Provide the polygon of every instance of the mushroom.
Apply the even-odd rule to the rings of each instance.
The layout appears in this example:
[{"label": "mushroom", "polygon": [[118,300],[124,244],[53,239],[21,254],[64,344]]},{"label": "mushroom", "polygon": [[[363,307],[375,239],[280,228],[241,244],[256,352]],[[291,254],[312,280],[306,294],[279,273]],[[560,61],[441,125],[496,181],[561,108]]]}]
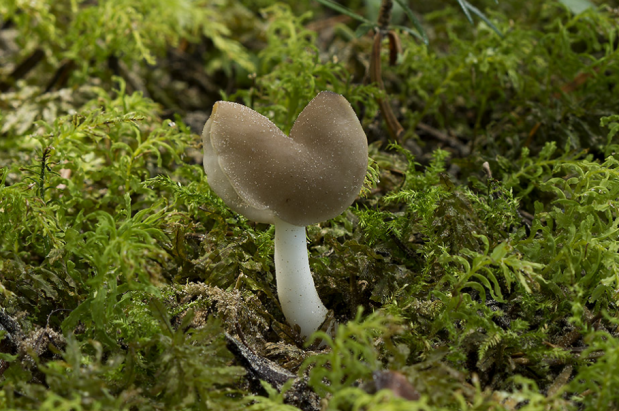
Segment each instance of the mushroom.
[{"label": "mushroom", "polygon": [[275,265],[278,297],[284,314],[289,324],[300,326],[301,334],[305,339],[322,325],[328,312],[317,294],[308,261],[305,226],[328,220],[340,214],[353,203],[362,186],[367,169],[368,159],[367,139],[358,119],[349,102],[341,95],[330,92],[321,92],[309,103],[296,120],[288,137],[266,117],[243,105],[231,102],[219,101],[213,107],[212,113],[203,130],[204,167],[210,186],[232,210],[253,221],[275,225]]}]

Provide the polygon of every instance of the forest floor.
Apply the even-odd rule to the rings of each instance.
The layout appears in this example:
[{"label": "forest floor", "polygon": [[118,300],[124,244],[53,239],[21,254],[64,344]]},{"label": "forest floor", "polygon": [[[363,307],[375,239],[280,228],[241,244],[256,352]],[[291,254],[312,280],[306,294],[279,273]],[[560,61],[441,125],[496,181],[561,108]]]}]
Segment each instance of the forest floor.
[{"label": "forest floor", "polygon": [[[300,0],[289,5],[266,0],[170,1],[0,0],[0,410],[392,410],[619,410],[619,4],[615,1],[474,1],[397,2],[391,12],[373,1]],[[321,90],[344,95],[360,120],[369,144],[369,168],[359,197],[341,216],[307,227],[309,262],[318,294],[330,312],[330,332],[318,332],[307,342],[287,323],[276,294],[273,226],[251,221],[231,210],[212,190],[203,169],[202,130],[217,100],[234,101],[258,111],[287,134],[302,110]]]}]

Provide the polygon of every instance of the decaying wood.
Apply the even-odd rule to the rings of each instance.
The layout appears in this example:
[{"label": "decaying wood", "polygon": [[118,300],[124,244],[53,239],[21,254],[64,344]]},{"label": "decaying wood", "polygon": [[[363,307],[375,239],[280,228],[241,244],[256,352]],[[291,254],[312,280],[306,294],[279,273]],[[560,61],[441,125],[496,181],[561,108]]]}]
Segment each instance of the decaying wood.
[{"label": "decaying wood", "polygon": [[258,391],[262,390],[260,381],[265,381],[278,390],[281,390],[285,383],[292,379],[295,380],[291,388],[286,392],[284,397],[286,402],[299,408],[304,411],[316,411],[320,410],[320,399],[318,395],[312,391],[304,378],[299,377],[280,366],[276,363],[265,358],[257,355],[250,349],[229,333],[225,333],[228,348],[235,357],[238,363],[247,370],[247,377],[253,388]]}]

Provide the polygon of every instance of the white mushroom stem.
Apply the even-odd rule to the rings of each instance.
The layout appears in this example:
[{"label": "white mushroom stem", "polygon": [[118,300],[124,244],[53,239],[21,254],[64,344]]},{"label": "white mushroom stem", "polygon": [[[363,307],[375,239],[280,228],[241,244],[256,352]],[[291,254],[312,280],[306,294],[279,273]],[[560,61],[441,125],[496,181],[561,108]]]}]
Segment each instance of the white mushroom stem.
[{"label": "white mushroom stem", "polygon": [[328,311],[318,296],[310,270],[307,249],[305,227],[292,225],[276,218],[275,225],[275,265],[278,297],[284,314],[288,322],[292,325],[296,324],[300,326],[302,336],[306,338],[319,328],[324,321]]}]

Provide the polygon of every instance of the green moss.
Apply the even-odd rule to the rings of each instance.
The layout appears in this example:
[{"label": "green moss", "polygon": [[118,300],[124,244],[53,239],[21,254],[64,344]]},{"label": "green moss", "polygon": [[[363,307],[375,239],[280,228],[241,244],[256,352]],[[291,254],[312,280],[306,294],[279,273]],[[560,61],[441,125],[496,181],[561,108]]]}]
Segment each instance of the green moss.
[{"label": "green moss", "polygon": [[[441,410],[456,409],[593,410],[618,408],[619,186],[616,10],[604,5],[576,14],[556,1],[475,3],[503,35],[476,18],[471,26],[459,2],[444,0],[414,8],[430,44],[426,46],[407,30],[397,29],[403,51],[394,67],[383,64],[384,91],[366,81],[373,38],[334,11],[303,0],[291,6],[262,1],[260,11],[252,2],[86,1],[0,1],[0,40],[8,46],[0,55],[0,389],[1,410],[315,409],[342,410]],[[339,325],[331,336],[319,331],[326,345],[306,347],[285,320],[276,297],[273,260],[273,228],[236,215],[212,192],[202,169],[200,131],[212,102],[222,98],[246,103],[288,132],[301,109],[321,90],[331,90],[347,96],[361,119],[370,143],[370,166],[362,195],[350,209],[333,220],[308,227],[310,262],[319,294]],[[226,332],[271,368],[301,376],[297,382],[256,381],[251,360],[230,354]],[[421,398],[410,403],[376,382],[376,374],[389,371],[405,378]],[[391,144],[376,99],[387,100],[405,131],[402,141]],[[370,10],[359,1],[348,4],[357,15]],[[39,56],[31,71],[22,72],[24,63]]]}]

